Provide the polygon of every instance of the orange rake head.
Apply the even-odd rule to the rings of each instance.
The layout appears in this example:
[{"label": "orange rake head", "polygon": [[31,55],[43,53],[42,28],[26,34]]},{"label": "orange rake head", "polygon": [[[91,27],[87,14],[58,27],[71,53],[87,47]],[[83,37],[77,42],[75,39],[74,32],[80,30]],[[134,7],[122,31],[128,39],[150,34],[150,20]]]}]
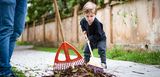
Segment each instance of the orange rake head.
[{"label": "orange rake head", "polygon": [[[64,70],[70,67],[71,66],[81,65],[84,64],[84,59],[83,58],[77,50],[72,46],[68,43],[67,42],[63,42],[58,49],[58,51],[56,53],[54,64],[53,70]],[[65,60],[59,60],[58,58],[61,50],[65,51],[64,52],[65,58]],[[75,58],[73,58],[71,59],[69,54],[69,50],[73,50],[77,57]]]}]

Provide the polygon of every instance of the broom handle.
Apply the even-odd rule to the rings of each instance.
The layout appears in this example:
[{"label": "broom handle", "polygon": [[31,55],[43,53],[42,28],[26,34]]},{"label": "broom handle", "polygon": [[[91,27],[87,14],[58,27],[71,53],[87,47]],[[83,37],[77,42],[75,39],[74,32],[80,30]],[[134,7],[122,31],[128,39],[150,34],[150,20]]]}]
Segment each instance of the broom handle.
[{"label": "broom handle", "polygon": [[87,43],[89,48],[90,54],[91,52],[91,57],[94,57],[93,54],[90,44],[90,42],[86,34],[85,35],[86,40],[87,38]]},{"label": "broom handle", "polygon": [[64,36],[63,29],[62,28],[62,24],[59,12],[57,2],[56,0],[53,0],[54,6],[56,8],[54,8],[56,12],[56,14],[58,18],[58,22],[60,25],[59,24],[60,28],[60,31],[62,38],[63,43],[65,41]]}]

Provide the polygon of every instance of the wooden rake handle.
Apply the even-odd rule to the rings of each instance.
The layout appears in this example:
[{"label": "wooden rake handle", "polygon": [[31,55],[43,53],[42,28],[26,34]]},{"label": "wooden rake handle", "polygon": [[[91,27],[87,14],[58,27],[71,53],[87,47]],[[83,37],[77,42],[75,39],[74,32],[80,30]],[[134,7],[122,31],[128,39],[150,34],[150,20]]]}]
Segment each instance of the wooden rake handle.
[{"label": "wooden rake handle", "polygon": [[56,0],[53,0],[55,12],[56,12],[56,16],[58,17],[58,22],[60,25],[59,24],[60,28],[60,31],[62,38],[63,43],[65,41],[64,36],[63,30],[62,27],[62,23],[59,11],[58,7],[57,2]]},{"label": "wooden rake handle", "polygon": [[90,54],[91,52],[91,57],[94,57],[90,44],[90,42],[86,34],[83,35],[85,35],[85,39],[87,39],[87,44],[89,48]]}]

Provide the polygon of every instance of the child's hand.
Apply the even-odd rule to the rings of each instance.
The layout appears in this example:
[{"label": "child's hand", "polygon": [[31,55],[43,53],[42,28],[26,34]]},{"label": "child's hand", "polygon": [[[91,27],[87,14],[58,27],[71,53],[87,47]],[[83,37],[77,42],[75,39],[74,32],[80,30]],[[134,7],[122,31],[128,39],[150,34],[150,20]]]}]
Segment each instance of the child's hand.
[{"label": "child's hand", "polygon": [[85,40],[88,41],[89,41],[88,36],[87,38],[87,34],[84,34]]},{"label": "child's hand", "polygon": [[84,35],[87,35],[87,32],[85,31],[83,31]]}]

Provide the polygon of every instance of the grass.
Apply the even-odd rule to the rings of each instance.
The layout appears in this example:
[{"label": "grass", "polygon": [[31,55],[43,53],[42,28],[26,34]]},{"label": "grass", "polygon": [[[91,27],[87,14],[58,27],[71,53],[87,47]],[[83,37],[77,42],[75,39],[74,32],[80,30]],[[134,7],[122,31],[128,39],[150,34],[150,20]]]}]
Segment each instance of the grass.
[{"label": "grass", "polygon": [[56,52],[57,50],[57,48],[45,47],[34,46],[33,49],[41,51],[52,52]]},{"label": "grass", "polygon": [[139,50],[132,50],[128,51],[124,50],[121,48],[115,48],[111,49],[111,50],[107,52],[107,57],[111,59],[118,60],[131,61],[139,63],[147,64],[156,65],[160,65],[160,52],[159,51],[157,52],[141,51]]},{"label": "grass", "polygon": [[20,46],[18,45],[32,45],[32,44],[27,42],[23,42],[18,41],[17,40],[16,45]]},{"label": "grass", "polygon": [[[54,52],[54,53],[59,49],[57,48],[45,47],[34,46],[33,49],[41,51],[50,52]],[[75,55],[73,51],[72,50],[68,50],[70,51],[70,55]],[[83,54],[83,51],[82,50],[78,50],[80,54]],[[62,51],[62,53],[63,53],[63,52]]]},{"label": "grass", "polygon": [[25,73],[22,73],[22,71],[17,70],[16,67],[12,67],[13,72],[15,73],[17,77],[27,77],[23,74]]},{"label": "grass", "polygon": [[[160,52],[150,52],[146,51],[132,50],[128,51],[124,50],[120,47],[116,47],[112,49],[107,51],[107,58],[117,60],[131,61],[139,63],[148,64],[156,65],[160,65]],[[57,50],[57,48],[41,47],[34,47],[34,49],[42,51],[51,52],[56,52]],[[93,52],[94,56],[97,57],[99,56],[97,51],[99,50],[95,49]],[[82,56],[83,54],[83,50],[77,50],[79,51]],[[74,55],[73,51],[72,50],[70,54],[73,55]]]}]

